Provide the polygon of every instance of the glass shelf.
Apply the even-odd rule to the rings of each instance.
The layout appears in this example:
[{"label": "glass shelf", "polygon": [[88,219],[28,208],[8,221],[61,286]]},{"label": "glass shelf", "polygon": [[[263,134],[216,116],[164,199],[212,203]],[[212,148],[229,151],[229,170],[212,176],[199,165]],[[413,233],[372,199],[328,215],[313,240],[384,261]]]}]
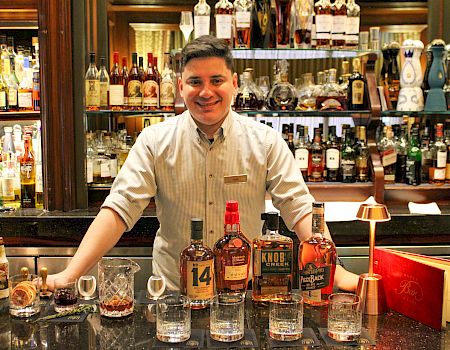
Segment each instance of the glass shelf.
[{"label": "glass shelf", "polygon": [[382,117],[401,117],[405,115],[410,116],[435,116],[450,115],[450,111],[441,111],[437,112],[431,111],[405,111],[390,110],[386,111],[382,111],[381,114]]},{"label": "glass shelf", "polygon": [[381,52],[377,51],[344,50],[326,49],[233,49],[232,51],[234,59],[272,59],[276,60],[279,59],[314,59],[337,58],[349,58],[361,56],[371,53],[379,54]]},{"label": "glass shelf", "polygon": [[157,110],[152,110],[148,111],[142,110],[95,110],[91,111],[86,109],[85,113],[89,116],[99,116],[103,115],[120,116],[131,116],[135,117],[142,116],[160,116],[162,115],[167,116],[171,116],[175,115],[175,111]]},{"label": "glass shelf", "polygon": [[372,111],[368,110],[336,111],[303,111],[301,110],[287,111],[258,110],[260,111],[235,111],[240,114],[257,117],[261,116],[280,117],[287,117],[291,116],[300,117],[312,117],[335,116],[346,117],[356,115],[370,115]]}]

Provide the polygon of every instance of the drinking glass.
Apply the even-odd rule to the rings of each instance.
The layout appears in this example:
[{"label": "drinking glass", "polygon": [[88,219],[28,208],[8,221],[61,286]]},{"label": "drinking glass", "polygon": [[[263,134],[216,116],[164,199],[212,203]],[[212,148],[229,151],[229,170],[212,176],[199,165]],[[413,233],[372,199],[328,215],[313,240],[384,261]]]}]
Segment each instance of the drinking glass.
[{"label": "drinking glass", "polygon": [[271,299],[269,309],[269,336],[274,339],[281,341],[292,341],[300,339],[303,334],[303,297],[297,293],[281,293],[277,294],[274,294]]},{"label": "drinking glass", "polygon": [[193,30],[193,21],[192,12],[188,11],[182,11],[181,14],[180,22],[179,27],[183,34],[185,40],[185,44],[187,44],[191,33]]},{"label": "drinking glass", "polygon": [[152,298],[153,300],[157,300],[164,292],[166,287],[166,282],[164,276],[154,275],[153,275],[148,279],[147,286],[147,290],[149,294]]},{"label": "drinking glass", "polygon": [[244,337],[244,307],[245,295],[241,293],[222,293],[224,294],[215,295],[211,301],[210,310],[210,335],[213,340],[224,342],[234,342]]},{"label": "drinking glass", "polygon": [[163,342],[172,343],[184,342],[189,339],[191,334],[191,315],[190,300],[187,296],[175,294],[170,294],[158,298],[156,306],[156,338]]},{"label": "drinking glass", "polygon": [[82,275],[78,280],[78,292],[80,296],[81,299],[86,300],[90,300],[96,297],[96,289],[97,285],[95,276],[89,275]]},{"label": "drinking glass", "polygon": [[57,313],[62,312],[74,309],[77,305],[77,278],[59,278],[55,279],[54,286],[55,286],[54,297],[54,308]]},{"label": "drinking glass", "polygon": [[369,28],[370,42],[370,49],[373,50],[380,50],[380,27],[371,27]]},{"label": "drinking glass", "polygon": [[328,335],[332,338],[338,341],[352,341],[356,340],[360,337],[362,325],[362,309],[359,296],[349,293],[337,293],[329,295],[328,314]]},{"label": "drinking glass", "polygon": [[37,314],[40,310],[40,285],[39,276],[32,274],[22,274],[18,275],[10,276],[9,289],[9,296],[10,304],[9,308],[11,316],[22,317],[29,317]]}]

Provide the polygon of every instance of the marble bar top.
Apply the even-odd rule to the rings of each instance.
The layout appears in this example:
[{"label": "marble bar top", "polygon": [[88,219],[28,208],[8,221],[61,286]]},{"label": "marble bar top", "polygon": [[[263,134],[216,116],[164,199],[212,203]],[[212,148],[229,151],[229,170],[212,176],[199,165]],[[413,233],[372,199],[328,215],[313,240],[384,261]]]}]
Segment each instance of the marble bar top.
[{"label": "marble bar top", "polygon": [[[155,318],[146,305],[137,304],[134,312],[131,316],[115,319],[102,317],[97,313],[91,314],[82,322],[67,323],[56,321],[47,321],[34,323],[9,316],[7,299],[2,299],[0,303],[0,349],[89,349],[153,349],[156,330]],[[389,311],[382,316],[363,316],[363,328],[367,329],[368,335],[376,342],[376,346],[330,346],[324,341],[319,332],[319,328],[327,328],[327,307],[318,307],[304,306],[304,328],[312,329],[320,343],[319,347],[289,347],[288,343],[280,349],[366,349],[389,350],[440,350],[449,349],[450,343],[450,331],[438,331],[415,321],[395,312]],[[254,305],[249,297],[246,301],[245,318],[245,328],[254,330],[259,345],[251,349],[270,349],[265,331],[268,327],[268,305]],[[202,310],[192,310],[192,329],[209,329],[209,309]],[[173,344],[171,349],[179,349],[188,348]]]}]

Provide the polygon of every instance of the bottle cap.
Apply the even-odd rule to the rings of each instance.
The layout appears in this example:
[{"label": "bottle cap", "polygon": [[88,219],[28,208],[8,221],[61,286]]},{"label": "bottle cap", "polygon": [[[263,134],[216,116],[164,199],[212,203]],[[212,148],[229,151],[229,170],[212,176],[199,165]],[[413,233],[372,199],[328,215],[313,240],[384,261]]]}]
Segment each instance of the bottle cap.
[{"label": "bottle cap", "polygon": [[225,220],[224,218],[224,221],[225,225],[229,224],[233,224],[240,223],[239,213],[238,208],[238,202],[233,200],[230,200],[226,202]]},{"label": "bottle cap", "polygon": [[201,240],[203,237],[203,220],[200,218],[192,218],[191,221],[191,239],[196,240]]}]

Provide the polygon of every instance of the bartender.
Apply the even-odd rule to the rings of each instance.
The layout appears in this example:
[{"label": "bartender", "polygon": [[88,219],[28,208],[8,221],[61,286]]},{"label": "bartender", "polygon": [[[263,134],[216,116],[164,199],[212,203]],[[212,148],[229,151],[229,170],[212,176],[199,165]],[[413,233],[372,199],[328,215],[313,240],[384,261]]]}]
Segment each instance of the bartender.
[{"label": "bartender", "polygon": [[[311,213],[314,200],[307,187],[287,145],[278,132],[263,124],[231,111],[232,100],[238,86],[237,75],[234,71],[232,53],[226,42],[211,36],[202,36],[187,44],[182,50],[181,77],[178,82],[179,90],[187,108],[185,112],[158,124],[146,127],[138,137],[99,212],[87,231],[75,255],[65,270],[48,277],[48,284],[52,289],[54,279],[61,277],[79,277],[89,271],[118,241],[124,232],[132,229],[153,196],[156,204],[156,212],[160,225],[153,245],[153,274],[165,276],[168,289],[179,289],[179,254],[190,242],[190,218],[195,217],[204,218],[204,241],[211,248],[223,233],[223,218],[226,200],[235,200],[239,202],[242,231],[250,240],[260,235],[262,225],[260,214],[265,211],[265,197],[268,192],[289,229],[295,231],[300,241],[311,237]],[[359,277],[345,270],[342,266],[337,266],[335,276],[335,286],[343,290],[355,291]]]}]

